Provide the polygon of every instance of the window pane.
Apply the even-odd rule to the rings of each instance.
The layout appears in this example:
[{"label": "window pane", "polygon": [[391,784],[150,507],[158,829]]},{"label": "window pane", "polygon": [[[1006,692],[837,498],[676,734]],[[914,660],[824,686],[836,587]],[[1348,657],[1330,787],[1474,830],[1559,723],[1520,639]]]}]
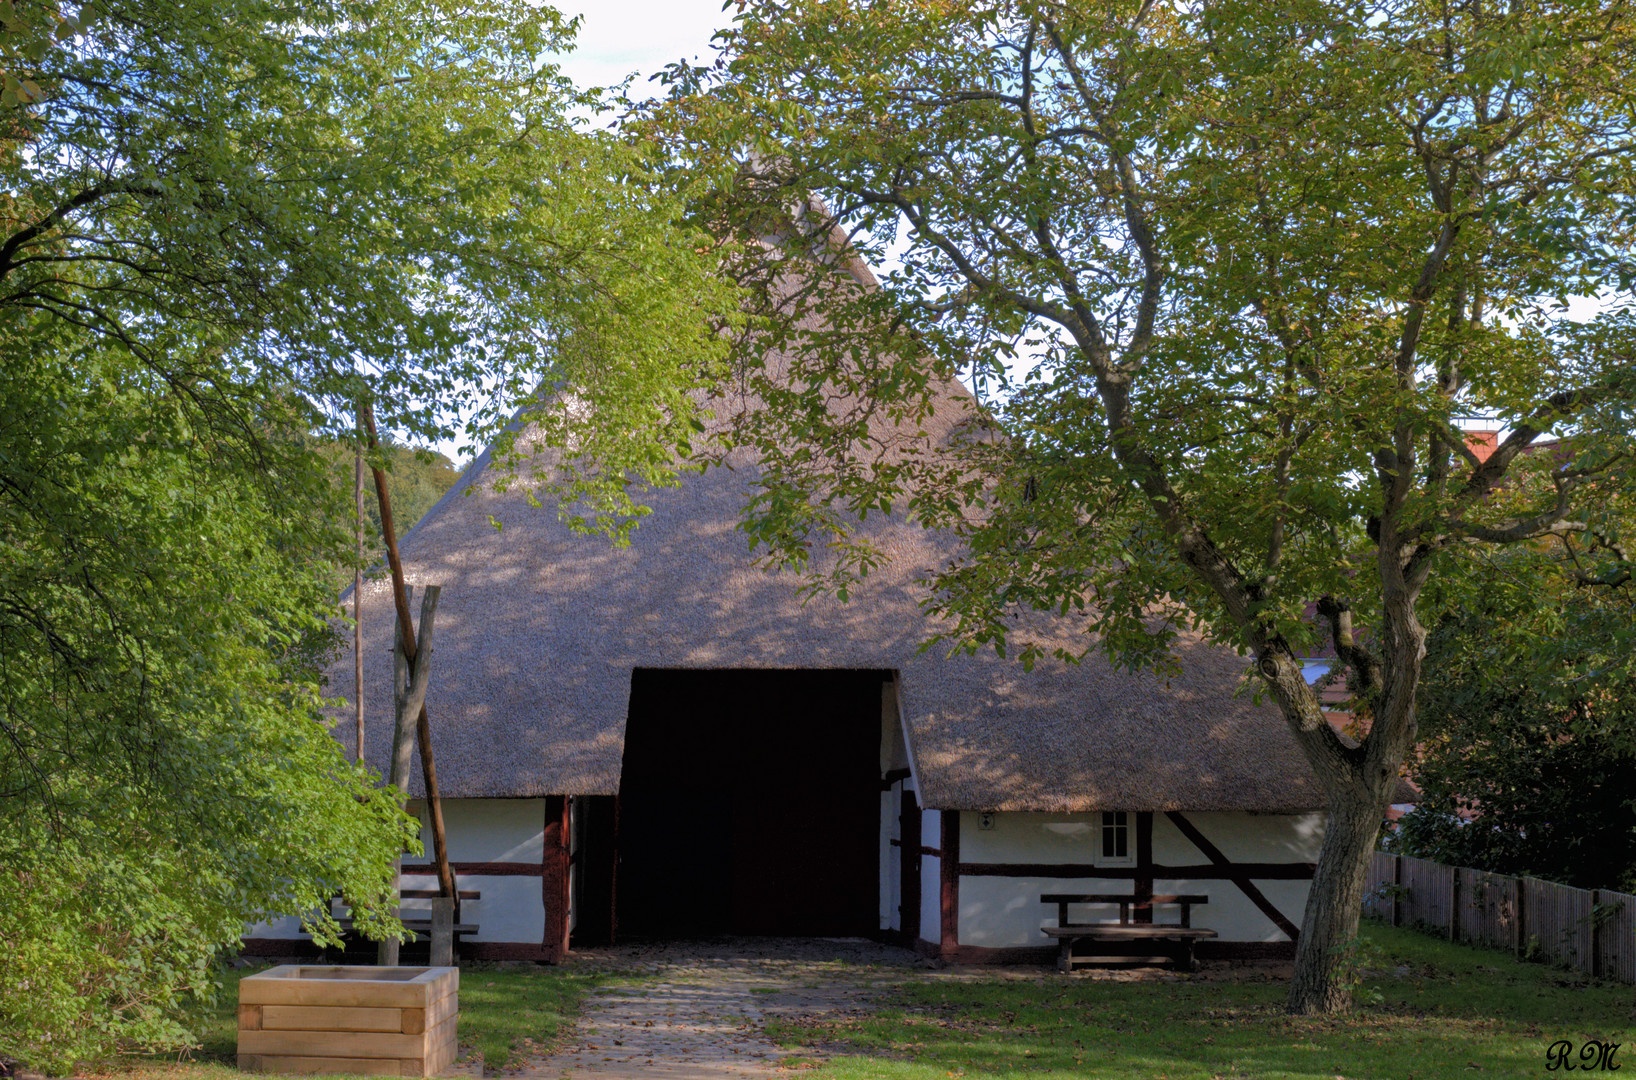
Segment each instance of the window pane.
[{"label": "window pane", "polygon": [[1102,816],[1102,857],[1108,859],[1124,859],[1128,857],[1128,834],[1127,813],[1122,811],[1116,812],[1103,811]]}]

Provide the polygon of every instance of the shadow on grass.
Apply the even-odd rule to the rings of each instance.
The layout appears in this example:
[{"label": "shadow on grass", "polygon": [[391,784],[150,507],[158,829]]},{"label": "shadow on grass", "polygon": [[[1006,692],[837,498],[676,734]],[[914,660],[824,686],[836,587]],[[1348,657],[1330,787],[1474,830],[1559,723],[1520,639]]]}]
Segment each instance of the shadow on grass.
[{"label": "shadow on grass", "polygon": [[1544,1075],[1546,1046],[1559,1039],[1631,1043],[1636,1034],[1628,1021],[1632,990],[1514,961],[1505,954],[1466,948],[1401,930],[1369,926],[1360,949],[1360,1008],[1339,1019],[1295,1018],[1282,1013],[1283,986],[1253,982],[1117,983],[1044,976],[1040,980],[916,981],[901,988],[898,1007],[869,1017],[808,1025],[774,1024],[768,1033],[787,1045],[822,1043],[849,1056],[833,1058],[820,1076],[930,1078],[951,1076],[1212,1079],[1237,1078],[1346,1078],[1350,1080],[1430,1080],[1447,1077]]}]

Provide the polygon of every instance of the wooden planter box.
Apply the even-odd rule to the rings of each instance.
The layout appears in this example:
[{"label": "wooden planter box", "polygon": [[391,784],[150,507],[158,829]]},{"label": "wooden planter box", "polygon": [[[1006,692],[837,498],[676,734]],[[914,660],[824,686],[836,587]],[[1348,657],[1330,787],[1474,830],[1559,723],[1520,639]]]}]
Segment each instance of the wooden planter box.
[{"label": "wooden planter box", "polygon": [[345,1073],[429,1077],[448,1067],[456,1057],[459,971],[457,967],[392,967],[284,965],[244,978],[239,985],[238,1065],[243,1070],[282,1073]]}]

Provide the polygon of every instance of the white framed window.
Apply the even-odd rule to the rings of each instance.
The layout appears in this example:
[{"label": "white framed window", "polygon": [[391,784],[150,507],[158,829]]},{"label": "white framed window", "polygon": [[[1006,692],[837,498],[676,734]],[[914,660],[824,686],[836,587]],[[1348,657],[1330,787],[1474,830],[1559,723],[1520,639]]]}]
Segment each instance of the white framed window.
[{"label": "white framed window", "polygon": [[1131,834],[1131,814],[1124,811],[1103,811],[1101,815],[1101,823],[1095,840],[1096,848],[1094,862],[1100,865],[1134,865],[1136,861],[1134,838]]}]

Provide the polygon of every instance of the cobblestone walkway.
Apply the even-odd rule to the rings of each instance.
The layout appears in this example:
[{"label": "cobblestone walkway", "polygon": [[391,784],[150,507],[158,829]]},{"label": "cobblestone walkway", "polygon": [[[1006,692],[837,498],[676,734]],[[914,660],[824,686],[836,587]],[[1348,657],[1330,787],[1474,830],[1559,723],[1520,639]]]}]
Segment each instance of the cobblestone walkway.
[{"label": "cobblestone walkway", "polygon": [[667,942],[661,947],[630,946],[581,953],[579,964],[635,977],[606,986],[590,998],[570,1044],[553,1055],[524,1062],[504,1071],[508,1077],[699,1080],[788,1076],[791,1067],[823,1058],[809,1048],[796,1053],[779,1048],[762,1034],[763,1025],[771,1019],[823,1016],[869,1008],[877,991],[926,964],[911,952],[853,939],[778,939],[756,938],[694,943]]}]

